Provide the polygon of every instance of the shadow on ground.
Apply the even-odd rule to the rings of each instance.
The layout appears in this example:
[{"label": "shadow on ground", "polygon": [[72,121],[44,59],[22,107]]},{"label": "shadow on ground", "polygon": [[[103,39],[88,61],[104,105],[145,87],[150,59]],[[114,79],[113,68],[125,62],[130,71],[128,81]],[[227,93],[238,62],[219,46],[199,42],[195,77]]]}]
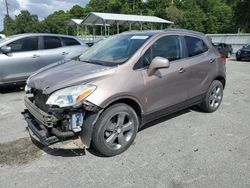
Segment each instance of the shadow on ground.
[{"label": "shadow on ground", "polygon": [[30,137],[33,144],[37,146],[38,148],[42,150],[46,153],[53,156],[69,157],[73,157],[82,156],[86,154],[84,149],[66,149],[58,147],[54,145],[55,146],[46,146],[42,144],[38,141],[32,137]]},{"label": "shadow on ground", "polygon": [[15,92],[19,92],[24,90],[24,85],[19,85],[17,86],[10,86],[0,87],[0,94],[6,94]]},{"label": "shadow on ground", "polygon": [[42,155],[42,153],[39,148],[34,145],[30,140],[29,138],[23,138],[13,141],[4,143],[0,143],[0,164],[7,165],[13,165],[17,164],[18,165],[27,163],[34,160]]}]

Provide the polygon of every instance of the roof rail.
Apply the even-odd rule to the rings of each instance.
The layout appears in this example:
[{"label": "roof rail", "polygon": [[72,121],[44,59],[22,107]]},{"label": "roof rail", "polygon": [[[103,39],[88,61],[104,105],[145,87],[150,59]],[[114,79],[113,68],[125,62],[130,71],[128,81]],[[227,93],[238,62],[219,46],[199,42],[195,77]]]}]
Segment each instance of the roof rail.
[{"label": "roof rail", "polygon": [[204,33],[196,31],[185,29],[175,29],[167,28],[169,29],[164,29],[164,31],[172,31],[183,32],[187,32],[199,35],[206,35]]}]

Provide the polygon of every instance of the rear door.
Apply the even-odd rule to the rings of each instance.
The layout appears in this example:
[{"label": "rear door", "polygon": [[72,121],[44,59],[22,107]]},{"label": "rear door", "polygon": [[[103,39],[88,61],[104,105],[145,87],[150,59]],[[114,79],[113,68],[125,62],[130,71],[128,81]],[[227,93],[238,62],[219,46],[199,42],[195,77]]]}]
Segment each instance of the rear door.
[{"label": "rear door", "polygon": [[39,53],[38,46],[38,40],[39,40],[37,36],[30,36],[32,37],[27,37],[19,39],[10,43],[5,46],[7,46],[11,47],[11,52],[7,54],[0,54],[0,60],[1,58],[0,66],[0,70],[1,80],[4,82],[21,81],[23,81],[35,71],[38,69],[38,61],[39,57],[37,54]]},{"label": "rear door", "polygon": [[64,56],[62,46],[62,42],[60,38],[61,37],[53,36],[44,36],[42,37],[41,48],[42,48],[39,54],[40,55],[39,62],[39,68],[41,68],[48,65],[61,60],[65,57]]},{"label": "rear door", "polygon": [[[160,38],[148,49],[142,57],[142,61],[144,68],[142,72],[144,78],[145,92],[143,93],[147,112],[146,113],[153,116],[147,116],[151,119],[164,114],[169,110],[171,110],[170,106],[171,107],[175,108],[177,104],[181,104],[183,102],[187,99],[187,74],[185,70],[188,66],[188,63],[182,61],[182,57],[183,57],[181,41],[179,36],[175,35],[168,35]],[[161,57],[166,58],[170,61],[170,67],[168,68],[159,69],[153,74],[155,75],[148,76],[147,71],[149,65],[154,57],[158,57],[157,56]]]},{"label": "rear door", "polygon": [[187,56],[186,60],[189,64],[190,65],[187,69],[188,81],[188,98],[191,99],[199,99],[199,97],[202,97],[202,94],[205,94],[211,82],[214,78],[214,76],[216,73],[216,62],[217,56],[213,51],[213,50],[209,48],[209,44],[206,41],[199,37],[195,36],[184,36],[184,38],[186,45],[186,56]]}]

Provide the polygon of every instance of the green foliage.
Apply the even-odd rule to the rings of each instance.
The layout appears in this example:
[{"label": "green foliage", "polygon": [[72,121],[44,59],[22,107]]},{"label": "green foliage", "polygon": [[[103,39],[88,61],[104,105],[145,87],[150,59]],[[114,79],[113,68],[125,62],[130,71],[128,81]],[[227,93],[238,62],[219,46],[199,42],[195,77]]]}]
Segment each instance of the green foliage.
[{"label": "green foliage", "polygon": [[62,11],[57,11],[50,15],[44,20],[49,29],[49,32],[52,33],[64,34],[67,33],[67,27],[68,29],[67,23],[70,19],[71,17],[69,12],[65,12],[61,10]]},{"label": "green foliage", "polygon": [[4,32],[8,37],[8,35],[12,35],[15,34],[15,27],[16,29],[15,21],[11,18],[7,16],[5,16],[4,20],[4,24],[5,28]]},{"label": "green foliage", "polygon": [[203,23],[205,22],[206,16],[202,10],[197,5],[193,5],[191,10],[189,9],[184,11],[183,20],[183,21],[181,25],[183,28],[188,29],[194,30],[196,31],[205,32],[205,29]]},{"label": "green foliage", "polygon": [[78,19],[83,19],[87,14],[88,13],[84,11],[86,10],[82,7],[78,5],[76,5],[72,7],[69,11],[70,15],[71,15],[70,17]]},{"label": "green foliage", "polygon": [[242,0],[237,3],[236,6],[234,13],[234,19],[236,27],[237,28],[244,32],[250,32],[250,1],[248,0]]},{"label": "green foliage", "polygon": [[[67,26],[68,21],[72,18],[79,18],[83,19],[89,12],[101,12],[118,13],[144,15],[154,15],[174,22],[175,24],[170,27],[173,27],[190,29],[208,33],[220,33],[237,32],[239,27],[243,32],[250,32],[250,0],[90,0],[88,4],[84,7],[77,5],[73,6],[69,11],[57,11],[51,14],[43,20],[39,21],[36,15],[32,15],[26,10],[22,11],[15,19],[5,17],[4,22],[5,29],[3,33],[10,35],[18,33],[35,32],[46,32],[68,34],[76,34],[76,28]],[[119,28],[122,30],[128,30],[128,24],[125,24]],[[133,29],[139,29],[139,25],[134,24]],[[111,33],[115,33],[115,27],[111,28]],[[149,28],[149,26],[144,24],[144,26]],[[154,26],[154,28],[160,28],[158,25],[158,27]]]}]

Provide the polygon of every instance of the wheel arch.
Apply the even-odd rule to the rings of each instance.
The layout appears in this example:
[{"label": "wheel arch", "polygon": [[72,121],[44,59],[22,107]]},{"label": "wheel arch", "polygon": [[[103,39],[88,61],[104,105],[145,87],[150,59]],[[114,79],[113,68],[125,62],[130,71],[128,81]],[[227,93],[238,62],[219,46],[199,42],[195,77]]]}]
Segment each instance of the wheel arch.
[{"label": "wheel arch", "polygon": [[116,98],[110,101],[104,105],[104,109],[105,109],[111,106],[112,105],[119,103],[123,103],[128,105],[135,110],[135,111],[138,116],[140,124],[142,122],[143,114],[143,109],[141,103],[136,99],[132,97],[128,96],[124,96],[122,97]]},{"label": "wheel arch", "polygon": [[217,77],[213,80],[217,80],[221,82],[223,86],[224,89],[226,85],[226,80],[223,76],[219,76]]}]

